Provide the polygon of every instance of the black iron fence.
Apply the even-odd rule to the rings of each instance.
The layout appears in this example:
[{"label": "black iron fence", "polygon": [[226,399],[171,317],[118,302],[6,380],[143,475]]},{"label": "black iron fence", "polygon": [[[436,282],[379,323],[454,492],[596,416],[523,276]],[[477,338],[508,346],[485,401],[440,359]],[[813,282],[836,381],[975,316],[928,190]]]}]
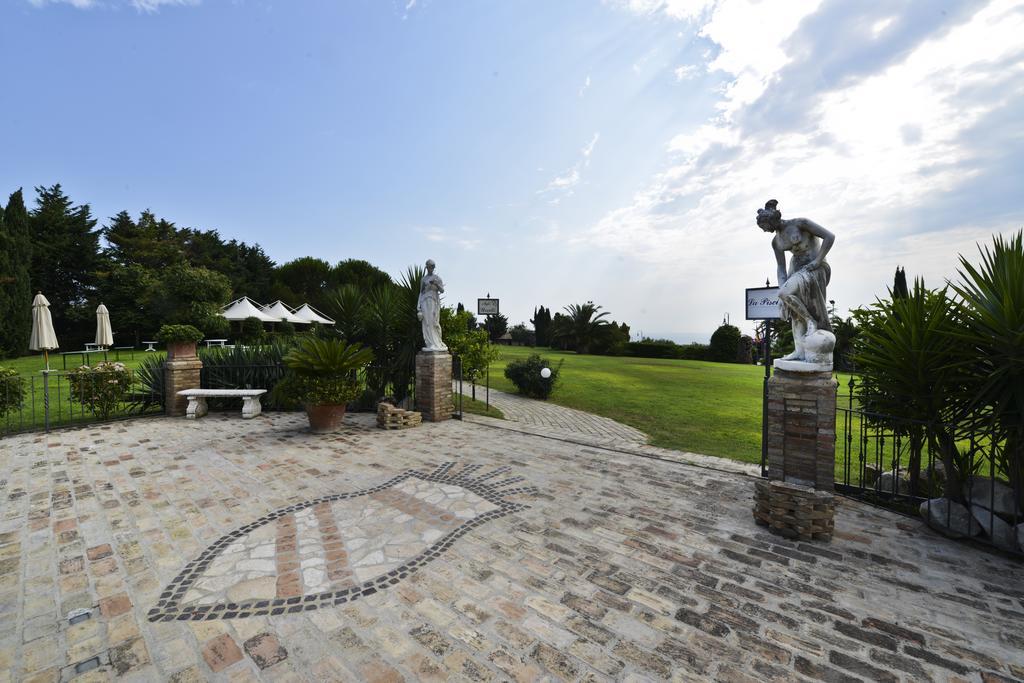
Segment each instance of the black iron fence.
[{"label": "black iron fence", "polygon": [[1024,499],[1018,459],[1024,454],[1009,452],[1006,445],[991,434],[974,432],[959,424],[926,422],[879,414],[858,407],[855,398],[849,397],[846,406],[837,410],[836,474],[835,487],[838,492],[923,518],[933,528],[951,537],[973,539],[1011,553],[1024,555]]},{"label": "black iron fence", "polygon": [[29,431],[46,431],[60,427],[163,413],[163,397],[159,390],[154,390],[146,373],[121,367],[104,369],[103,365],[69,371],[36,372],[31,374],[0,377],[0,435]]}]

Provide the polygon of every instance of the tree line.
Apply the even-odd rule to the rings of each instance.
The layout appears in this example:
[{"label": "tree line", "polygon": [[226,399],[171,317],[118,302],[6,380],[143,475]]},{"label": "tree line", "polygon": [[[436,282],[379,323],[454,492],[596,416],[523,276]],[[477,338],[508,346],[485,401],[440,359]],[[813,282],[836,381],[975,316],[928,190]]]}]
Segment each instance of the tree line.
[{"label": "tree line", "polygon": [[180,227],[146,209],[137,218],[122,210],[100,227],[88,203],[77,204],[58,185],[35,187],[34,205],[29,209],[22,189],[15,190],[0,208],[0,316],[0,356],[8,357],[26,354],[31,327],[30,303],[35,292],[40,291],[47,297],[58,338],[64,348],[81,348],[95,333],[95,308],[102,302],[110,309],[117,345],[134,345],[151,337],[163,323],[189,323],[199,328],[207,337],[226,336],[230,323],[218,315],[222,306],[243,294],[264,302],[280,299],[293,304],[307,302],[320,309],[328,305],[330,293],[349,283],[366,289],[393,282],[387,274],[366,261],[351,259],[332,265],[321,259],[306,256],[278,266],[258,245],[221,237],[218,231]]}]

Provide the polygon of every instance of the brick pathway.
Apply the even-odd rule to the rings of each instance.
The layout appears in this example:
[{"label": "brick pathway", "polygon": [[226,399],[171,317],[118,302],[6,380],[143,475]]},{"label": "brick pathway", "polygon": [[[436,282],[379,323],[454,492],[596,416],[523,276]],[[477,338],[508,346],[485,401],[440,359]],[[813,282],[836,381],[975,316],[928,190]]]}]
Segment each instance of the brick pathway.
[{"label": "brick pathway", "polygon": [[[490,389],[490,403],[501,411],[507,420],[537,427],[548,433],[553,432],[568,436],[577,435],[599,439],[609,445],[634,445],[647,443],[647,436],[641,431],[610,419],[552,403]],[[485,388],[477,386],[477,400],[484,401]],[[473,389],[469,383],[463,383],[463,393],[468,396]]]},{"label": "brick pathway", "polygon": [[197,420],[152,418],[0,441],[0,680],[268,681],[527,680],[1008,680],[1024,676],[1024,565],[939,537],[914,521],[843,499],[837,504],[837,537],[830,545],[795,543],[772,537],[751,521],[751,478],[472,422],[451,421],[393,433],[375,430],[370,415],[348,416],[345,431],[327,437],[308,434],[301,414],[268,414],[244,422],[233,412]]}]

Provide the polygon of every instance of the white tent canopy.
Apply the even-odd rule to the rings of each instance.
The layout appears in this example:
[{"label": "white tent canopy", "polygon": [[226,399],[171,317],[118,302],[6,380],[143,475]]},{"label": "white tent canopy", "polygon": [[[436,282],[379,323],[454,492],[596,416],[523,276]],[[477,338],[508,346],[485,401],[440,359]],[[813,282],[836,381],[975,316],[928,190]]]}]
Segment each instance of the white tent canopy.
[{"label": "white tent canopy", "polygon": [[292,323],[304,324],[308,324],[310,321],[295,315],[282,301],[278,300],[270,304],[266,305],[261,309],[264,313],[273,317],[277,321],[285,320]]},{"label": "white tent canopy", "polygon": [[227,305],[221,313],[222,316],[231,321],[241,321],[250,317],[254,317],[264,322],[279,322],[280,318],[275,318],[263,311],[251,300],[247,297],[242,297]]},{"label": "white tent canopy", "polygon": [[305,322],[310,323],[318,323],[328,325],[334,325],[335,321],[325,316],[314,309],[307,303],[304,303],[303,305],[294,311],[294,315],[300,318]]}]

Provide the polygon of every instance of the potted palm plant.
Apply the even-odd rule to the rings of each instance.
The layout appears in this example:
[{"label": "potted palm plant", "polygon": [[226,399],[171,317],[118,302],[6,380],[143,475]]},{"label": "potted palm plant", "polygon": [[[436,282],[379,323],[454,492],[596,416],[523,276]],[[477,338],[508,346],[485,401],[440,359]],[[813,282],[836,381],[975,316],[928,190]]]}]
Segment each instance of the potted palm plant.
[{"label": "potted palm plant", "polygon": [[320,433],[335,431],[341,426],[347,403],[359,397],[360,391],[357,372],[373,360],[373,351],[358,344],[349,344],[339,339],[323,339],[310,336],[304,339],[282,359],[287,370],[286,375],[274,388],[275,399],[285,405],[301,405],[305,408],[312,432]]}]

